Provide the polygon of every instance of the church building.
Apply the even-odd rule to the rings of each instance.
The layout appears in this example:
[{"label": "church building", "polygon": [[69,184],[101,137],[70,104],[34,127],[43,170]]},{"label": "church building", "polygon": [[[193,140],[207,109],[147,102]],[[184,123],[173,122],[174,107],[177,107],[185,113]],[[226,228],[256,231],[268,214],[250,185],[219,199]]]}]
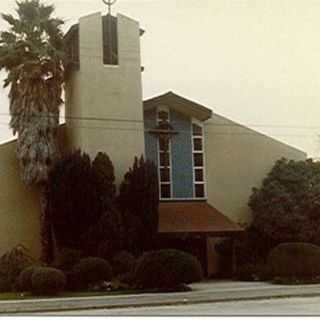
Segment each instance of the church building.
[{"label": "church building", "polygon": [[[159,212],[159,236],[166,242],[189,246],[200,259],[208,276],[217,274],[221,265],[214,245],[223,238],[234,238],[240,236],[243,230],[242,226],[250,222],[250,211],[247,204],[253,187],[259,187],[263,179],[277,160],[283,157],[295,160],[304,160],[307,155],[303,152],[216,114],[211,106],[205,106],[172,92],[163,93],[144,101],[142,97],[142,66],[140,50],[140,42],[145,31],[141,29],[138,22],[121,14],[114,16],[96,13],[80,18],[78,23],[70,28],[65,37],[69,55],[72,60],[72,69],[66,88],[65,104],[66,124],[60,130],[60,144],[66,150],[79,148],[93,157],[99,152],[106,152],[114,162],[117,185],[133,162],[134,157],[142,155],[156,164],[158,168],[160,205]],[[15,159],[15,141],[0,146],[0,180],[2,184],[0,196],[0,253],[19,243],[29,248],[35,256],[39,256],[40,248],[39,204],[36,190],[28,190],[21,182],[17,163]]]}]

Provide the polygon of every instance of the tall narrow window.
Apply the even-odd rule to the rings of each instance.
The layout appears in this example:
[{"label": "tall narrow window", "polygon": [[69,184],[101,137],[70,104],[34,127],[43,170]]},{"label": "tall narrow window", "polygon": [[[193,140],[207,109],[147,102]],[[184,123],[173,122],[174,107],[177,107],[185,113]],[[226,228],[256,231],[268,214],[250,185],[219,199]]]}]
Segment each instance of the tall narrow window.
[{"label": "tall narrow window", "polygon": [[194,187],[194,197],[200,199],[206,197],[205,169],[204,152],[204,141],[203,126],[193,122],[192,127],[192,134],[193,156],[193,165]]},{"label": "tall narrow window", "polygon": [[102,17],[103,21],[103,63],[107,65],[117,65],[118,63],[118,41],[117,22],[117,18],[114,17],[108,14],[108,15]]},{"label": "tall narrow window", "polygon": [[[158,147],[159,179],[160,199],[171,199],[172,197],[171,164],[171,145],[170,140],[160,136],[158,142]],[[169,116],[169,110],[166,108],[159,108],[157,114],[157,121],[158,125],[162,123],[170,121]]]}]

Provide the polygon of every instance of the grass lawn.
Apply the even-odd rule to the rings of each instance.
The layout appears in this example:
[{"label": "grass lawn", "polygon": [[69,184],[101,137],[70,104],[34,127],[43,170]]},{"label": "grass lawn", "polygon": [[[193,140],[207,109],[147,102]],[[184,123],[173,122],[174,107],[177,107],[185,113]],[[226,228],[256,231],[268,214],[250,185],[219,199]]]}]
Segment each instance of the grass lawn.
[{"label": "grass lawn", "polygon": [[154,293],[154,294],[158,293],[179,292],[192,290],[188,287],[184,286],[184,287],[172,289],[162,290],[153,289],[145,290],[139,289],[141,290],[135,289],[124,289],[120,290],[120,289],[112,291],[88,291],[70,292],[66,291],[54,296],[44,296],[34,295],[30,292],[26,292],[22,294],[18,292],[10,292],[0,293],[0,301],[9,300],[18,300],[37,299],[62,298],[83,297],[106,296],[128,295],[148,293]]},{"label": "grass lawn", "polygon": [[41,296],[33,295],[30,293],[26,293],[22,294],[17,292],[10,292],[0,293],[0,301],[7,300],[22,300],[31,299],[52,298],[60,298],[81,297],[103,296],[111,296],[118,295],[133,294],[144,293],[147,291],[141,291],[135,290],[131,289],[133,290],[125,290],[113,291],[107,292],[109,291],[97,292],[82,291],[78,292],[64,292],[58,295],[52,296]]}]

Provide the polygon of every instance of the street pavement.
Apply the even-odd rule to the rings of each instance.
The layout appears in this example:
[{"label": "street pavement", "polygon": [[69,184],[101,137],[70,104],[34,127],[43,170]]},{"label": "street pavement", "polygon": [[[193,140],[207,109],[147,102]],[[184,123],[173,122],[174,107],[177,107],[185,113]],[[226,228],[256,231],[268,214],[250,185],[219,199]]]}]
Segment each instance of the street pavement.
[{"label": "street pavement", "polygon": [[315,297],[313,298],[283,298],[263,300],[247,301],[242,301],[224,302],[173,306],[147,307],[116,309],[86,310],[57,313],[43,313],[40,315],[49,315],[82,316],[176,316],[180,315],[189,316],[220,316],[249,315],[254,316],[272,315],[276,316],[285,315],[298,315],[303,316],[316,315],[320,315],[320,297]]},{"label": "street pavement", "polygon": [[72,310],[115,309],[125,308],[158,307],[174,305],[175,307],[181,305],[185,306],[193,304],[199,304],[227,302],[232,303],[241,300],[250,300],[275,298],[300,297],[311,297],[320,296],[320,285],[309,285],[293,286],[277,285],[260,282],[243,282],[221,281],[213,281],[211,282],[201,283],[192,285],[192,291],[187,292],[128,295],[88,297],[74,298],[62,298],[23,300],[17,301],[0,301],[0,314],[7,314],[21,313],[36,314],[43,312],[68,312]]}]

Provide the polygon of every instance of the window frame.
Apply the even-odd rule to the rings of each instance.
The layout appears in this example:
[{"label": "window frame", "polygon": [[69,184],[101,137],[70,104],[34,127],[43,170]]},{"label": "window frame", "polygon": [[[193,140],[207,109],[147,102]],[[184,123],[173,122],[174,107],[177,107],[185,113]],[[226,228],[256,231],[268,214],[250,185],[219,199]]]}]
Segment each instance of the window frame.
[{"label": "window frame", "polygon": [[[173,198],[172,167],[172,145],[170,140],[169,142],[168,151],[166,152],[160,150],[160,142],[158,137],[157,142],[157,150],[158,166],[159,188],[159,198],[161,201],[165,201],[172,200]],[[160,112],[165,112],[169,115],[167,120],[170,124],[170,111],[168,107],[164,106],[158,106],[156,110],[156,122],[158,126],[161,121],[163,121],[164,120],[159,117]],[[163,198],[162,195],[161,189],[162,185],[170,185],[170,197],[167,198]],[[162,154],[163,153],[167,153],[169,158],[169,165],[167,166],[161,166],[160,159],[160,154]],[[161,169],[169,169],[169,177],[170,181],[164,182],[161,181]]]},{"label": "window frame", "polygon": [[[204,124],[198,120],[194,119],[192,119],[191,124],[191,131],[192,153],[192,163],[193,169],[192,167],[193,179],[193,198],[196,200],[206,200],[207,198],[207,190],[206,169],[205,147],[205,145]],[[202,154],[203,161],[203,165],[201,166],[195,166],[194,155],[195,154]],[[196,194],[196,185],[203,185],[204,191],[204,196],[202,197],[197,197]],[[195,146],[194,139],[201,139],[202,145],[202,150],[195,150]],[[203,174],[203,181],[196,181],[196,170],[202,170]],[[193,126],[195,125],[201,127],[202,135],[201,135],[194,134]]]}]

